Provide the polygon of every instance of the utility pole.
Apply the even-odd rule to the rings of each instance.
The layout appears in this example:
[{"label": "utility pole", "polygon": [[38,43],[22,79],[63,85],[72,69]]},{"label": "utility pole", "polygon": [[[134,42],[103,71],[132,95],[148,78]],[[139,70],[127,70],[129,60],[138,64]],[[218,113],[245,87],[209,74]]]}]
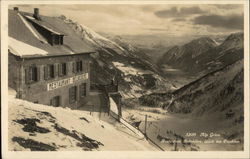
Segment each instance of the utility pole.
[{"label": "utility pole", "polygon": [[147,115],[145,115],[145,136],[147,140],[147,135],[146,131],[147,127]]},{"label": "utility pole", "polygon": [[177,151],[177,137],[175,138],[174,151]]}]

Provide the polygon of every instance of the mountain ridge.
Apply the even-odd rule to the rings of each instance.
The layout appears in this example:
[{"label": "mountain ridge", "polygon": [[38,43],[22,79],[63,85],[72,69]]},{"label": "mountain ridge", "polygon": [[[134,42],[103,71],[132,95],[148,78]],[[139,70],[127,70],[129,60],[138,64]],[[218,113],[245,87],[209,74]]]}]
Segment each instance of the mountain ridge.
[{"label": "mountain ridge", "polygon": [[[224,42],[218,45],[214,40],[208,37],[199,38],[192,41],[184,45],[180,46],[174,46],[172,49],[168,50],[158,62],[159,68],[166,64],[183,70],[192,73],[198,73],[202,72],[205,74],[212,71],[229,64],[233,62],[243,58],[243,33],[239,32],[240,33],[234,33],[229,35],[224,41]],[[177,54],[178,59],[172,57]],[[200,45],[201,41],[204,45]],[[198,48],[196,50],[191,48]],[[234,54],[235,51],[238,54]]]}]

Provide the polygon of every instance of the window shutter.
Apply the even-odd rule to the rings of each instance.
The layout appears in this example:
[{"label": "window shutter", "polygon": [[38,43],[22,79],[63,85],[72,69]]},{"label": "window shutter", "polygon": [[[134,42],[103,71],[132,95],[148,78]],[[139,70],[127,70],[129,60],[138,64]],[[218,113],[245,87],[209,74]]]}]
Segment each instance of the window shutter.
[{"label": "window shutter", "polygon": [[72,100],[72,88],[73,87],[69,88],[69,103],[73,103]]},{"label": "window shutter", "polygon": [[90,66],[88,61],[86,61],[86,72],[89,72],[90,70]]},{"label": "window shutter", "polygon": [[72,72],[75,73],[76,73],[76,62],[72,62]]},{"label": "window shutter", "polygon": [[29,69],[25,69],[25,83],[28,84],[30,83],[30,81],[29,78],[30,80],[29,75]]},{"label": "window shutter", "polygon": [[48,78],[48,66],[44,66],[44,79],[47,80]]},{"label": "window shutter", "polygon": [[88,84],[84,83],[84,96],[88,95],[87,94],[87,85]]},{"label": "window shutter", "polygon": [[57,77],[58,75],[58,64],[54,64],[54,77]]},{"label": "window shutter", "polygon": [[40,81],[40,66],[37,66],[37,81]]},{"label": "window shutter", "polygon": [[58,64],[58,75],[61,76],[62,76],[62,64]]},{"label": "window shutter", "polygon": [[84,71],[86,70],[84,70],[85,66],[85,61],[83,60],[80,62],[82,63],[81,68],[82,66],[81,70]]},{"label": "window shutter", "polygon": [[67,75],[69,70],[69,66],[68,65],[70,64],[66,63],[66,75]]}]

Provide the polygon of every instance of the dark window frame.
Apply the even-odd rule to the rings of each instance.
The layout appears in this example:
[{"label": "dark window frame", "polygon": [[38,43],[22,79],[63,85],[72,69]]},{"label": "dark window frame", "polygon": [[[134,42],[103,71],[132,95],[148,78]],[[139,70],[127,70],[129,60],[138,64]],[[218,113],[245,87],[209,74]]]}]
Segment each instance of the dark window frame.
[{"label": "dark window frame", "polygon": [[72,104],[76,102],[77,100],[77,86],[73,86],[69,88],[69,103]]},{"label": "dark window frame", "polygon": [[48,64],[44,66],[44,79],[47,80],[54,79],[56,76],[56,69],[55,71],[56,67],[55,64]]},{"label": "dark window frame", "polygon": [[76,64],[76,72],[82,72],[83,70],[83,62],[81,61],[77,61]]},{"label": "dark window frame", "polygon": [[35,65],[32,65],[25,69],[25,80],[26,84],[34,83],[39,81],[40,75],[39,67],[34,64]]},{"label": "dark window frame", "polygon": [[87,83],[83,83],[79,85],[79,91],[80,97],[86,97],[87,95]]},{"label": "dark window frame", "polygon": [[67,63],[60,63],[58,68],[58,72],[59,76],[66,76],[67,74]]},{"label": "dark window frame", "polygon": [[51,106],[58,107],[61,105],[61,96],[57,95],[59,96],[53,96],[55,97],[51,98],[50,103]]}]

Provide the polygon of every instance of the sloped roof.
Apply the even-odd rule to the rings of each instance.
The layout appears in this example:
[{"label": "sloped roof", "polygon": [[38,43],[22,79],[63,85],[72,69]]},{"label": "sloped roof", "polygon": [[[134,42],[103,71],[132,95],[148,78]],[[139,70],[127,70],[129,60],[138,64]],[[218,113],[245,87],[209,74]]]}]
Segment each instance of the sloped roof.
[{"label": "sloped roof", "polygon": [[[9,10],[9,16],[8,20],[9,30],[9,48],[12,53],[18,56],[27,58],[30,57],[50,56],[67,55],[74,54],[91,53],[96,51],[78,36],[68,25],[64,23],[61,19],[54,17],[41,16],[42,22],[32,18],[32,14],[29,13],[19,12],[13,10]],[[34,22],[56,34],[60,35],[64,35],[64,40],[63,45],[50,45],[46,40],[33,26],[28,20],[32,20]],[[22,52],[22,47],[26,47],[30,46],[39,50],[43,50],[47,54],[40,54],[34,51],[34,54],[30,49],[29,53]],[[15,41],[19,43],[18,47],[15,45],[17,44],[12,42]]]}]

